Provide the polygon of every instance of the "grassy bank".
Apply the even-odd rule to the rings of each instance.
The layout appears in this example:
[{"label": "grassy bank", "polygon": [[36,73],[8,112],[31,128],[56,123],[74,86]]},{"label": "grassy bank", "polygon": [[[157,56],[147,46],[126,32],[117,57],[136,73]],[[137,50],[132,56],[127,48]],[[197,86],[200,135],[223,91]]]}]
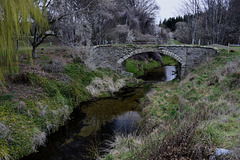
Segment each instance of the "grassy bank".
[{"label": "grassy bank", "polygon": [[126,71],[129,72],[133,73],[135,77],[136,76],[137,77],[143,75],[145,70],[147,70],[161,66],[162,65],[157,62],[158,61],[150,60],[149,58],[148,62],[143,61],[139,61],[130,59],[127,59],[126,62]]},{"label": "grassy bank", "polygon": [[177,61],[173,58],[169,56],[162,56],[162,61],[165,66],[173,66],[177,65]]},{"label": "grassy bank", "polygon": [[236,155],[231,155],[230,159],[238,159],[240,148],[240,89],[240,52],[232,52],[229,56],[226,50],[222,50],[219,57],[214,58],[211,62],[206,63],[191,71],[191,72],[183,81],[165,82],[156,84],[155,89],[151,92],[142,100],[144,107],[143,112],[144,120],[141,124],[143,128],[140,135],[133,135],[126,137],[119,135],[115,137],[115,141],[110,143],[113,148],[110,153],[103,158],[107,160],[114,159],[202,159],[208,159],[212,155],[216,148],[226,148],[234,151]]},{"label": "grassy bank", "polygon": [[[59,48],[50,51],[42,50],[37,59],[31,64],[31,59],[28,55],[23,55],[23,60],[20,64],[20,73],[11,75],[6,78],[5,88],[0,95],[0,159],[18,159],[31,153],[36,151],[38,146],[43,145],[46,140],[46,136],[51,133],[56,131],[69,117],[73,110],[80,102],[88,100],[93,96],[87,89],[96,78],[100,81],[107,77],[111,79],[112,85],[116,85],[113,83],[122,77],[118,74],[109,70],[99,70],[93,71],[87,68],[82,64],[78,62],[76,58],[72,58],[68,50]],[[108,84],[104,83],[104,90],[98,89],[98,96],[106,96]]]}]

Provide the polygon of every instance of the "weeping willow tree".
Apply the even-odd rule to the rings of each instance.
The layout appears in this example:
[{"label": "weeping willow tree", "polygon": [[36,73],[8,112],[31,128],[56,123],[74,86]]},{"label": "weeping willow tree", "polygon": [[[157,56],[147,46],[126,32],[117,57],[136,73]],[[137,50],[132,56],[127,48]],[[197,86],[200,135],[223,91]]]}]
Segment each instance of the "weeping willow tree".
[{"label": "weeping willow tree", "polygon": [[19,36],[29,33],[33,22],[42,26],[47,26],[47,20],[42,13],[42,8],[41,10],[40,4],[47,3],[47,0],[0,0],[0,83],[4,83],[4,75],[18,70],[18,64],[17,45],[17,41]]}]

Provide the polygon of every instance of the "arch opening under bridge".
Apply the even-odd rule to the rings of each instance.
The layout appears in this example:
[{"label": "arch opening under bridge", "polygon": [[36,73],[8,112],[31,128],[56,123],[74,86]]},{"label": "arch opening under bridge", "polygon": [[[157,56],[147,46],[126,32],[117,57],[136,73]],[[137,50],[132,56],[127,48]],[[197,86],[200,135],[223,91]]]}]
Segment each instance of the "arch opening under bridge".
[{"label": "arch opening under bridge", "polygon": [[177,73],[177,77],[181,78],[181,74],[184,74],[185,70],[185,65],[186,65],[184,60],[180,57],[178,55],[166,50],[157,50],[147,49],[145,50],[136,50],[132,52],[128,55],[124,56],[123,58],[118,61],[117,62],[120,67],[121,65],[121,72],[125,72],[126,70],[126,60],[137,55],[146,54],[159,54],[169,56],[171,57],[178,62],[177,66],[176,67]]}]

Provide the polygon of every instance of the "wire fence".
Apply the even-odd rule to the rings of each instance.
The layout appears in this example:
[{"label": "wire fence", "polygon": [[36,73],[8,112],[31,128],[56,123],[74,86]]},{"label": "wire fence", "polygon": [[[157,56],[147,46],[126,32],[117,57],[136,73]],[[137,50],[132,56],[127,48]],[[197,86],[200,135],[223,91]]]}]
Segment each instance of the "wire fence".
[{"label": "wire fence", "polygon": [[[240,45],[240,44],[232,44],[228,43],[228,55],[231,49],[231,47],[240,47]],[[238,49],[233,49],[239,51],[240,51],[240,48]]]}]

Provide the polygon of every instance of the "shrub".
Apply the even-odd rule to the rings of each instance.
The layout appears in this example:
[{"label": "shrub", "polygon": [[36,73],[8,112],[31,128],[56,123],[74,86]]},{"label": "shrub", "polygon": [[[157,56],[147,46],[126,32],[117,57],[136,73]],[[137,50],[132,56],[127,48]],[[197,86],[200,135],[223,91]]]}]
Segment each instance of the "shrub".
[{"label": "shrub", "polygon": [[27,74],[25,73],[19,73],[21,74],[17,74],[13,76],[12,76],[9,78],[12,83],[19,84],[26,84],[30,82]]},{"label": "shrub", "polygon": [[0,96],[0,100],[10,100],[14,98],[14,96],[13,95],[9,95],[8,94]]},{"label": "shrub", "polygon": [[50,62],[50,64],[47,64],[43,66],[43,70],[53,73],[57,73],[62,72],[64,71],[65,65],[61,62],[57,60],[53,60],[55,61]]}]

